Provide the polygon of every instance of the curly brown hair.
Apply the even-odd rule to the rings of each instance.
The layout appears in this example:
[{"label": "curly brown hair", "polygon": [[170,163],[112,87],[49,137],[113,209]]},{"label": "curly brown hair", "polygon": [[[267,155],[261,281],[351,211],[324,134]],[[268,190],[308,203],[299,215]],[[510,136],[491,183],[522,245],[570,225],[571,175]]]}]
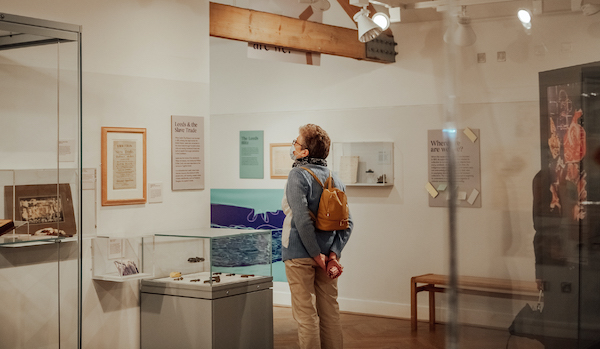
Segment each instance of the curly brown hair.
[{"label": "curly brown hair", "polygon": [[309,150],[309,157],[324,159],[328,157],[331,142],[329,137],[326,131],[317,125],[311,124],[307,124],[299,128],[299,132],[302,136],[304,141],[304,147]]}]

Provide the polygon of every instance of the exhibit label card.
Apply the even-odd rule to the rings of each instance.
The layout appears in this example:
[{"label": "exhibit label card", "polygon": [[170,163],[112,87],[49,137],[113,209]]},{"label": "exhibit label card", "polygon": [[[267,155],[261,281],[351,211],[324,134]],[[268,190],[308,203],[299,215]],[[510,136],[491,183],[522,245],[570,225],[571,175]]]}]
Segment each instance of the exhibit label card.
[{"label": "exhibit label card", "polygon": [[83,168],[82,171],[82,176],[81,180],[82,186],[82,190],[95,190],[96,188],[96,169],[94,168]]},{"label": "exhibit label card", "polygon": [[75,144],[75,140],[59,140],[59,162],[74,162],[75,160],[75,151],[76,147]]},{"label": "exhibit label card", "polygon": [[123,246],[122,244],[123,240],[119,238],[110,238],[108,242],[108,259],[118,259],[123,257]]},{"label": "exhibit label card", "polygon": [[453,141],[456,157],[456,174],[457,206],[481,208],[481,180],[480,157],[480,135],[478,129],[465,129],[466,133],[461,130],[453,130],[452,134],[448,134],[443,130],[428,130],[428,163],[429,167],[428,180],[432,188],[439,188],[435,191],[444,192],[444,195],[434,195],[429,190],[429,207],[443,207],[448,206],[449,191],[448,180],[449,142]]},{"label": "exhibit label card", "polygon": [[172,190],[193,190],[204,189],[204,117],[176,116],[171,116],[172,150]]},{"label": "exhibit label card", "polygon": [[162,189],[162,182],[157,182],[155,183],[148,183],[148,203],[161,203],[163,202]]},{"label": "exhibit label card", "polygon": [[263,131],[240,131],[240,178],[260,179],[264,178],[264,138]]}]

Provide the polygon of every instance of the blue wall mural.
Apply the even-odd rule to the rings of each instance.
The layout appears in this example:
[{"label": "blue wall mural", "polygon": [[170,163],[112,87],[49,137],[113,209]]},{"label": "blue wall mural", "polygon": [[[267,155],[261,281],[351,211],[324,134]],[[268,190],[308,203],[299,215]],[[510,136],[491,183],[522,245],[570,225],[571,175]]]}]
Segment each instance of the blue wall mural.
[{"label": "blue wall mural", "polygon": [[[282,227],[285,216],[281,208],[281,203],[283,196],[283,189],[211,189],[211,228],[261,229],[267,229],[272,231],[272,239],[271,258],[273,265],[273,281],[286,281],[284,265],[281,256],[281,239]],[[219,239],[213,246],[214,267],[240,268],[240,272],[250,273],[246,268],[253,266],[257,268],[265,264],[268,257],[268,251],[264,251],[267,243],[258,235],[256,238],[246,238],[242,240]],[[233,242],[237,246],[230,246]]]}]

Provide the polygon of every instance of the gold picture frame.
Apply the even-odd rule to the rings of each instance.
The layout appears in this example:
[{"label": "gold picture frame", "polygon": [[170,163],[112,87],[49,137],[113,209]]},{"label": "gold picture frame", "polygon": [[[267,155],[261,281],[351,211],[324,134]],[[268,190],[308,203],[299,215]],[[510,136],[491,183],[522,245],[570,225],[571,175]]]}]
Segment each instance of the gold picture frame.
[{"label": "gold picture frame", "polygon": [[145,204],[147,200],[146,146],[146,128],[102,127],[102,202],[102,206]]},{"label": "gold picture frame", "polygon": [[292,169],[292,165],[294,161],[290,158],[289,151],[292,143],[270,143],[270,178],[275,179],[287,179],[289,171]]}]

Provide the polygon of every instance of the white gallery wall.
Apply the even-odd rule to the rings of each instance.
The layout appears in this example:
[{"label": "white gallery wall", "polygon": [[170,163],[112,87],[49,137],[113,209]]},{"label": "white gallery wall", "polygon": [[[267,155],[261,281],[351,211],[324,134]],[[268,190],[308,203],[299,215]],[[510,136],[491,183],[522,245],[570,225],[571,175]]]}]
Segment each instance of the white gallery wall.
[{"label": "white gallery wall", "polygon": [[[381,64],[323,55],[318,67],[246,59],[246,44],[208,37],[208,1],[188,0],[29,1],[4,0],[0,12],[83,25],[83,167],[97,170],[96,201],[86,214],[83,233],[128,237],[174,229],[209,226],[210,188],[283,188],[284,180],[268,180],[269,162],[265,161],[265,180],[239,180],[238,136],[240,130],[265,130],[265,155],[270,143],[291,142],[300,125],[311,122],[324,126],[335,142],[368,141],[394,141],[395,180],[392,188],[348,188],[356,229],[342,259],[346,270],[340,281],[340,300],[343,310],[403,317],[409,317],[409,277],[429,272],[446,273],[446,210],[428,207],[424,185],[427,180],[427,130],[444,128],[445,77],[442,22],[397,24],[392,27],[399,51],[395,64]],[[478,40],[475,45],[461,50],[458,69],[460,100],[465,103],[457,126],[481,129],[482,208],[459,210],[460,270],[462,274],[533,280],[533,261],[530,186],[539,164],[537,72],[598,60],[600,29],[600,18],[571,15],[541,17],[531,36],[525,35],[513,18],[473,21]],[[100,127],[146,127],[148,139],[148,181],[163,183],[163,203],[112,207],[100,207]],[[117,283],[91,280],[90,240],[84,240],[83,281],[83,347],[88,348],[139,348],[139,282]],[[8,282],[23,294],[21,298],[42,310],[48,306],[40,295],[57,284],[49,275],[57,271],[47,262],[61,258],[61,279],[72,288],[61,289],[68,298],[77,294],[71,285],[76,273],[76,254],[72,246],[59,252],[45,248],[0,253],[1,282]],[[205,116],[206,189],[201,191],[170,192],[170,115]],[[462,321],[505,327],[521,304],[475,297],[462,300]],[[32,323],[20,322],[14,333],[29,334],[18,348],[56,347],[56,342],[47,342],[56,328],[52,318]],[[351,26],[334,2],[330,14],[324,13],[324,23]],[[7,307],[0,314],[3,324],[12,321],[18,309]],[[61,334],[70,345],[73,341],[72,322],[65,325]],[[285,285],[276,285],[276,300],[286,303]],[[487,52],[488,63],[476,64],[476,53]],[[506,51],[507,62],[495,62],[496,51]],[[18,275],[26,275],[24,286],[14,282]],[[11,305],[8,297],[0,305]],[[427,318],[423,307],[419,317]],[[1,339],[12,334],[0,332]],[[441,295],[438,305],[445,306]],[[22,254],[36,254],[34,259]]]},{"label": "white gallery wall", "polygon": [[[355,224],[355,230],[343,254],[344,275],[339,280],[341,310],[409,318],[410,314],[410,277],[427,273],[447,273],[447,209],[428,207],[428,195],[424,187],[428,179],[428,155],[427,130],[447,127],[444,115],[446,95],[445,57],[442,22],[392,24],[398,54],[394,64],[382,64],[322,55],[320,67],[247,59],[245,43],[211,38],[211,188],[283,188],[285,180],[269,178],[269,159],[265,158],[265,179],[239,179],[239,130],[264,130],[266,155],[271,143],[291,142],[297,135],[298,127],[307,123],[316,123],[326,129],[334,142],[394,141],[394,186],[390,188],[348,188],[349,201]],[[458,214],[459,274],[534,281],[534,268],[531,182],[540,165],[539,136],[538,72],[599,60],[600,17],[587,17],[574,13],[536,17],[531,34],[526,35],[516,17],[472,21],[478,40],[472,47],[460,48],[456,57],[457,95],[461,104],[455,125],[459,128],[469,127],[480,130],[482,207],[460,209]],[[461,297],[460,321],[506,328],[524,303],[483,297]],[[275,301],[281,304],[290,304],[286,284],[276,284]],[[419,295],[419,318],[427,319],[427,296]],[[445,296],[438,297],[439,320],[444,320]],[[346,22],[329,21],[326,11],[323,23],[346,26]],[[497,62],[497,51],[506,51],[506,62]],[[487,63],[477,63],[477,53],[486,53]],[[335,2],[330,11],[337,11]]]},{"label": "white gallery wall", "polygon": [[[209,24],[208,1],[189,0],[169,1],[165,0],[51,1],[32,1],[5,0],[0,5],[0,12],[82,25],[83,105],[82,141],[83,145],[83,168],[96,169],[96,190],[84,207],[83,236],[105,235],[119,237],[131,237],[171,230],[209,226],[209,190],[171,192],[171,115],[205,117],[205,141],[210,141],[209,94]],[[56,307],[57,281],[56,251],[41,247],[27,247],[0,253],[0,283],[9,282],[22,298],[31,301],[26,309],[14,309],[7,297],[3,302],[0,317],[4,323],[14,322],[15,312],[27,310],[27,314],[44,320],[26,321],[25,312],[20,312],[18,326],[4,326],[13,333],[1,332],[0,348],[57,348],[56,309],[48,319],[38,310]],[[92,280],[90,240],[83,239],[83,348],[139,348],[139,281],[121,283]],[[163,183],[163,203],[108,207],[100,206],[101,130],[102,126],[147,128],[147,181]],[[76,342],[76,317],[72,317],[76,300],[77,260],[76,246],[70,246],[61,253],[61,289],[63,318],[67,318],[61,329],[62,344],[71,348]],[[20,285],[13,281],[15,273],[28,276],[26,284]],[[0,96],[0,102],[7,103],[6,96]],[[208,189],[211,183],[208,177],[204,183]],[[4,339],[14,337],[21,338],[10,342]],[[211,166],[208,162],[205,167],[208,174]],[[211,154],[205,150],[206,162]]]}]

